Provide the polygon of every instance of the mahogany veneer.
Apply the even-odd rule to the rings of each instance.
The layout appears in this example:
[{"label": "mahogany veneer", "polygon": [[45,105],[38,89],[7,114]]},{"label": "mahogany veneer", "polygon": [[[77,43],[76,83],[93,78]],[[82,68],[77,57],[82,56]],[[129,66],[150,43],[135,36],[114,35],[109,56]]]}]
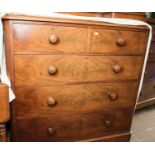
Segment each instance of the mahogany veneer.
[{"label": "mahogany veneer", "polygon": [[3,18],[6,41],[7,68],[16,96],[15,102],[11,103],[11,140],[14,141],[129,141],[131,133],[130,130],[141,72],[148,36],[148,28],[141,26],[128,26],[98,22],[63,19],[40,17],[17,15],[8,15]]}]

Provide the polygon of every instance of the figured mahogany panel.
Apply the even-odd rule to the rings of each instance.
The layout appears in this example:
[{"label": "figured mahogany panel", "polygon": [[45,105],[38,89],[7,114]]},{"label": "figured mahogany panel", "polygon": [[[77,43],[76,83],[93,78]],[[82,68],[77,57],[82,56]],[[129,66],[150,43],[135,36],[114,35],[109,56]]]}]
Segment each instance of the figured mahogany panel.
[{"label": "figured mahogany panel", "polygon": [[142,57],[138,56],[133,57],[125,56],[78,56],[68,55],[64,56],[60,55],[17,55],[14,57],[15,71],[15,86],[30,85],[51,85],[55,84],[59,85],[67,83],[70,83],[82,81],[94,81],[121,80],[125,80],[138,79],[140,71],[140,64],[142,64]]},{"label": "figured mahogany panel", "polygon": [[18,23],[14,24],[13,25],[13,39],[14,53],[42,53],[46,52],[51,53],[60,52],[58,53],[67,52],[85,52],[87,47],[87,29],[86,29],[82,27],[71,27],[48,24],[42,25],[35,23],[29,23],[31,24],[26,23],[16,24]]},{"label": "figured mahogany panel", "polygon": [[132,110],[129,108],[125,108],[121,109],[122,108],[113,110],[107,109],[89,112],[82,112],[82,111],[77,113],[73,112],[64,113],[60,112],[56,114],[48,116],[29,117],[25,118],[18,118],[16,119],[17,131],[16,141],[77,141],[87,139],[89,139],[112,134],[122,131],[128,131],[130,127],[131,122]]},{"label": "figured mahogany panel", "polygon": [[[101,83],[91,84],[69,85],[62,86],[40,87],[22,87],[16,88],[15,92],[17,97],[14,104],[17,116],[21,117],[31,115],[50,114],[54,113],[69,112],[80,112],[80,111],[84,112],[100,110],[104,110],[106,108],[111,108],[115,111],[115,108],[124,107],[133,107],[135,103],[137,84],[136,82],[126,82],[128,83],[123,82],[120,82],[116,83]],[[130,92],[130,96],[129,97],[128,92]]]},{"label": "figured mahogany panel", "polygon": [[101,29],[92,28],[90,34],[90,52],[95,53],[106,53],[110,54],[110,53],[126,55],[124,54],[133,54],[137,53],[141,54],[145,52],[147,41],[147,35],[149,35],[145,32],[132,31],[114,30]]}]

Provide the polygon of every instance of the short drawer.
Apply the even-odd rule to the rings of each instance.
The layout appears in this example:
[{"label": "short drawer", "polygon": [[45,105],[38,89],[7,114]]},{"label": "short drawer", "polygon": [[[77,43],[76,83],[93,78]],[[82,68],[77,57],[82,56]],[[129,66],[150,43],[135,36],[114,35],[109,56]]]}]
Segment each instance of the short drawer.
[{"label": "short drawer", "polygon": [[[101,83],[91,84],[69,85],[62,86],[40,87],[20,87],[15,89],[16,98],[15,101],[14,106],[16,111],[16,115],[20,117],[24,117],[30,115],[50,114],[54,113],[69,112],[80,112],[80,111],[84,112],[100,110],[104,110],[106,108],[113,108],[113,109],[121,107],[133,107],[135,103],[135,100],[137,92],[137,82],[118,82],[116,83]],[[128,94],[130,91],[130,95]]]},{"label": "short drawer", "polygon": [[147,38],[148,33],[146,32],[130,31],[117,30],[99,29],[91,29],[90,38],[90,52],[95,53],[106,53],[111,54],[109,53],[118,54],[124,54],[122,55],[131,54],[140,54],[144,53],[146,49],[147,40],[148,36]]},{"label": "short drawer", "polygon": [[143,85],[139,100],[139,102],[147,100],[154,98],[155,98],[155,80],[149,80],[151,81],[147,81],[143,83]]},{"label": "short drawer", "polygon": [[31,23],[21,22],[23,23],[19,23],[13,24],[13,41],[14,53],[42,53],[53,53],[78,52],[85,52],[87,47],[87,28],[79,27],[73,27],[50,24],[49,25],[45,24]]},{"label": "short drawer", "polygon": [[31,117],[25,118],[17,118],[16,121],[16,141],[76,141],[100,137],[103,136],[108,135],[122,131],[127,131],[130,129],[132,114],[132,110],[128,108],[124,108],[126,109],[118,109],[114,111],[109,109],[105,109],[102,111],[91,112],[87,113],[83,113],[82,111],[78,113],[62,113],[60,112],[54,115],[48,116]]},{"label": "short drawer", "polygon": [[36,85],[56,85],[54,84],[60,85],[68,83],[73,83],[83,81],[104,81],[123,80],[139,79],[139,77],[143,58],[139,56],[132,57],[126,56],[75,56],[71,55],[67,56],[57,55],[17,55],[14,57],[15,71],[15,86]]}]

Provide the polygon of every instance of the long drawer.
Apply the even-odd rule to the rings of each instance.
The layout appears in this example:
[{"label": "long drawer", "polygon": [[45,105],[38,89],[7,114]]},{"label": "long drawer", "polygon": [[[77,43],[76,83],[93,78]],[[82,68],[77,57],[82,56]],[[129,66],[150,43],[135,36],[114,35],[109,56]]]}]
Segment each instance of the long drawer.
[{"label": "long drawer", "polygon": [[33,22],[25,22],[19,23],[17,22],[13,24],[13,41],[14,53],[18,54],[21,53],[43,53],[71,53],[84,53],[88,52],[92,53],[113,54],[119,54],[123,55],[130,54],[128,55],[137,54],[143,54],[145,51],[147,39],[147,31],[131,31],[130,29],[126,30],[116,29],[107,29],[107,27],[101,28],[94,27],[88,28],[87,26],[59,25],[53,23],[49,24],[45,23],[41,23],[41,24]]},{"label": "long drawer", "polygon": [[101,111],[90,112],[86,113],[80,112],[76,113],[69,112],[71,113],[64,113],[58,112],[57,114],[49,116],[32,117],[24,118],[18,118],[16,121],[16,141],[77,141],[87,139],[95,138],[103,136],[121,132],[122,131],[129,131],[131,123],[132,110],[129,108],[125,108],[123,109],[119,109],[115,110],[105,109]]},{"label": "long drawer", "polygon": [[[135,103],[137,84],[136,82],[118,82],[116,83],[101,83],[91,84],[69,85],[62,86],[40,87],[26,87],[16,88],[15,92],[17,97],[15,100],[14,106],[16,111],[16,115],[20,117],[32,115],[48,114],[66,112],[86,112],[90,111],[103,110],[106,108],[112,108],[114,109],[120,107],[133,107]],[[130,95],[128,94],[130,91]]]},{"label": "long drawer", "polygon": [[138,56],[133,57],[131,56],[76,56],[70,55],[66,56],[58,55],[17,55],[14,57],[15,73],[15,86],[36,85],[61,85],[63,84],[84,81],[108,81],[125,80],[138,79],[140,74],[141,69],[140,67],[142,63],[142,57]]}]

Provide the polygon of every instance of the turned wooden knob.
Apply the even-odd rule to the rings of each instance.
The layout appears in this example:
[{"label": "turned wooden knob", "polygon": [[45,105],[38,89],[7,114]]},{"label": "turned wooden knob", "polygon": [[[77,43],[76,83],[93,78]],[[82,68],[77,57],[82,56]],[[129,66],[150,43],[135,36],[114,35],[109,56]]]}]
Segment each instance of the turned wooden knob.
[{"label": "turned wooden knob", "polygon": [[56,67],[55,66],[51,66],[48,68],[48,72],[50,75],[54,75],[57,71]]},{"label": "turned wooden knob", "polygon": [[112,93],[109,94],[109,99],[112,100],[116,100],[118,96],[116,95],[118,94]]},{"label": "turned wooden knob", "polygon": [[107,120],[105,120],[105,126],[107,127],[111,127],[112,125],[111,121]]},{"label": "turned wooden knob", "polygon": [[52,34],[49,38],[49,42],[52,44],[56,44],[58,41],[59,40],[57,36],[53,34],[53,36]]},{"label": "turned wooden knob", "polygon": [[54,135],[55,131],[53,128],[48,128],[47,131],[48,135],[50,136]]},{"label": "turned wooden knob", "polygon": [[114,65],[113,68],[113,72],[115,73],[119,73],[121,71],[121,67],[118,65]]},{"label": "turned wooden knob", "polygon": [[124,46],[125,44],[125,40],[123,38],[119,38],[119,40],[118,38],[116,42],[118,46]]},{"label": "turned wooden knob", "polygon": [[49,105],[50,107],[55,105],[56,104],[56,100],[52,97],[49,97],[47,100],[48,107]]}]

